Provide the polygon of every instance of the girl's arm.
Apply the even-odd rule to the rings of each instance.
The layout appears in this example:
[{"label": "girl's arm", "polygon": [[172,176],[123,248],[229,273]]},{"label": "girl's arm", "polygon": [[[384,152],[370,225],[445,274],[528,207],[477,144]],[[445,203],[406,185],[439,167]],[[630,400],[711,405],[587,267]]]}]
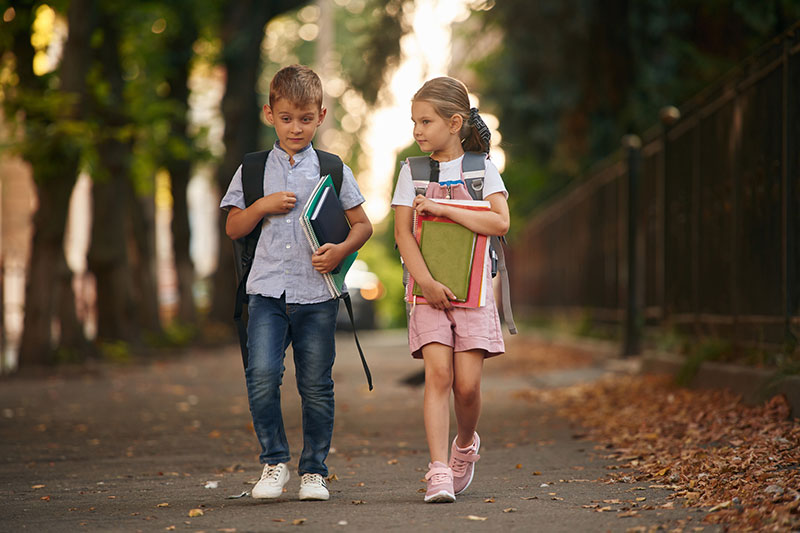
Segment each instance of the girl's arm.
[{"label": "girl's arm", "polygon": [[372,235],[373,228],[362,206],[359,205],[344,212],[350,224],[350,231],[345,241],[339,244],[324,243],[312,256],[312,266],[321,273],[327,273],[336,268],[346,256],[361,248]]},{"label": "girl's arm", "polygon": [[289,191],[280,191],[260,198],[245,209],[231,207],[226,218],[226,233],[229,238],[235,240],[248,235],[265,216],[288,213],[296,204],[296,193]]},{"label": "girl's arm", "polygon": [[446,217],[474,232],[490,236],[501,236],[507,234],[509,227],[509,211],[505,196],[501,191],[490,195],[485,199],[490,202],[491,211],[482,211],[470,210],[438,203],[420,195],[415,198],[414,207],[418,213]]},{"label": "girl's arm", "polygon": [[394,236],[405,265],[415,282],[419,285],[428,304],[437,309],[447,309],[452,307],[450,301],[456,298],[449,288],[433,279],[427,268],[412,231],[413,227],[413,215],[414,211],[412,207],[397,205],[395,209],[395,225]]}]

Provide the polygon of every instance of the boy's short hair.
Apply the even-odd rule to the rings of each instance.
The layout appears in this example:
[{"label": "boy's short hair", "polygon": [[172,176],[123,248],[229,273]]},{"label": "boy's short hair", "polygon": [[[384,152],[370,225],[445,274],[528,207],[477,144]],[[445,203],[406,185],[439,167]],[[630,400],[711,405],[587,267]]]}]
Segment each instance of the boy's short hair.
[{"label": "boy's short hair", "polygon": [[269,103],[271,108],[279,99],[284,98],[297,107],[304,107],[314,103],[321,110],[323,98],[322,84],[318,75],[307,66],[295,64],[280,69],[273,77],[270,84]]}]

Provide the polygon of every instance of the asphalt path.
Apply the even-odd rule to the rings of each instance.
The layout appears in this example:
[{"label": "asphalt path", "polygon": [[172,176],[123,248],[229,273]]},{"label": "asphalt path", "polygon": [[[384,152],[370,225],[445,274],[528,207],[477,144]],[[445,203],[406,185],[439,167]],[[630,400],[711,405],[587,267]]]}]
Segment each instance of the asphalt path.
[{"label": "asphalt path", "polygon": [[720,531],[702,523],[703,513],[668,500],[669,489],[642,483],[611,483],[606,480],[613,463],[605,447],[582,438],[583,431],[560,418],[552,406],[532,404],[521,392],[534,388],[563,386],[603,376],[613,365],[601,354],[582,367],[539,369],[523,362],[531,341],[508,340],[508,355],[486,361],[483,384],[483,408],[479,429],[483,443],[473,485],[452,504],[424,504],[423,499],[428,458],[422,418],[423,387],[404,383],[423,366],[409,357],[404,332],[361,332],[360,338],[374,375],[375,391],[368,391],[351,333],[339,334],[335,369],[336,417],[333,445],[329,459],[331,500],[324,502],[300,502],[297,497],[299,481],[295,471],[302,442],[300,413],[290,350],[283,389],[284,418],[293,455],[291,477],[283,497],[269,501],[251,499],[248,493],[260,474],[257,443],[251,427],[238,346],[195,349],[125,365],[96,364],[88,368],[29,373],[0,379],[0,531],[62,532],[67,531],[367,531],[447,531],[637,532],[661,529],[680,531]]}]

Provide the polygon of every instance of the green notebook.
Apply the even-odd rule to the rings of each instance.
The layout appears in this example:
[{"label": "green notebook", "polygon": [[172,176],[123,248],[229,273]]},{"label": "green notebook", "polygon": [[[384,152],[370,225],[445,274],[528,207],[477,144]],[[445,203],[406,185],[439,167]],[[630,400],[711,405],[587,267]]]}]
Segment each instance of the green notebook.
[{"label": "green notebook", "polygon": [[[424,220],[421,225],[420,238],[420,250],[427,267],[433,278],[448,287],[454,294],[457,301],[466,301],[468,294],[476,234],[458,223]],[[417,296],[422,296],[422,291],[415,281],[412,293]]]}]

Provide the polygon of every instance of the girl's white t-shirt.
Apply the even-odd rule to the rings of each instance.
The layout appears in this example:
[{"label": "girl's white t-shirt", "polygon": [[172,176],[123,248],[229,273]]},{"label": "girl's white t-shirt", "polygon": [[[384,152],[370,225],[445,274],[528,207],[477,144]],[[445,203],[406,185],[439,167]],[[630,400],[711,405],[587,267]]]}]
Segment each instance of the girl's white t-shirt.
[{"label": "girl's white t-shirt", "polygon": [[[412,207],[415,196],[415,191],[411,174],[410,165],[404,163],[400,171],[392,201],[392,206],[398,205]],[[487,156],[484,183],[484,189],[483,198],[486,199],[490,195],[501,191],[507,199],[508,194],[498,169]],[[461,172],[463,155],[457,159],[439,163],[439,183],[462,180]]]}]

